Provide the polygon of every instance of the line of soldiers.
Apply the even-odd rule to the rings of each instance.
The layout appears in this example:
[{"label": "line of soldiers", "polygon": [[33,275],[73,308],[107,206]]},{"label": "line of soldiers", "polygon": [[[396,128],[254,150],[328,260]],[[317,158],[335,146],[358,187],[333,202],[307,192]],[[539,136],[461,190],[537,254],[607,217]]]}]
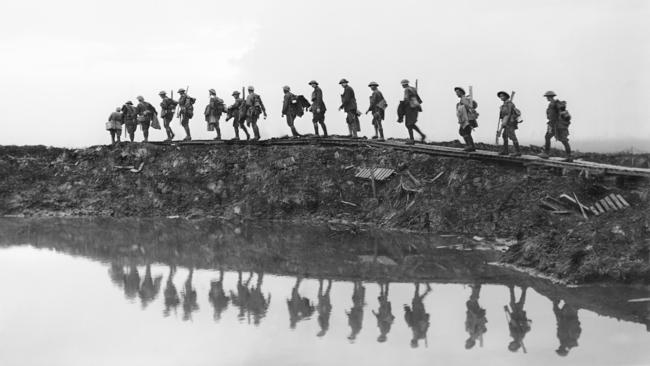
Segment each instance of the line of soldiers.
[{"label": "line of soldiers", "polygon": [[[193,319],[191,314],[199,310],[196,290],[193,284],[193,269],[190,269],[180,294],[174,283],[176,267],[170,266],[164,290],[162,288],[162,275],[152,276],[151,265],[145,265],[145,276],[141,278],[137,267],[133,265],[126,267],[112,262],[109,268],[110,279],[117,286],[123,288],[125,297],[131,301],[139,296],[143,310],[151,303],[162,290],[164,295],[164,305],[163,316],[168,317],[180,304],[183,310],[182,319],[186,321]],[[269,311],[272,295],[263,291],[264,272],[257,272],[255,282],[251,271],[245,280],[242,272],[238,270],[236,291],[226,291],[224,287],[224,270],[219,270],[219,278],[211,281],[208,299],[213,308],[213,319],[219,322],[231,303],[238,311],[237,318],[258,327]],[[317,312],[317,321],[320,329],[316,336],[323,337],[329,332],[332,307],[330,295],[332,287],[332,280],[318,279],[318,303],[301,294],[300,288],[303,278],[296,277],[290,297],[286,299],[290,329],[295,329],[300,322],[308,320]],[[527,287],[522,287],[517,301],[514,285],[508,285],[509,304],[504,306],[510,337],[508,348],[511,352],[527,352],[524,340],[532,324],[525,310]],[[411,303],[403,306],[405,322],[412,332],[410,344],[413,348],[419,347],[421,341],[427,342],[427,335],[430,324],[430,316],[425,307],[425,299],[433,291],[429,284],[425,284],[425,291],[421,292],[419,283],[415,283]],[[566,356],[572,348],[577,347],[582,328],[578,317],[578,308],[566,302],[560,307],[560,299],[554,298],[552,302],[557,324],[557,336],[560,343],[556,353],[561,356]],[[483,346],[483,337],[487,330],[486,310],[479,303],[481,283],[470,284],[471,294],[466,303],[465,329],[468,334],[465,344],[466,349],[473,349],[477,342]],[[377,342],[382,343],[386,342],[395,319],[389,295],[389,282],[379,282],[378,310],[372,310],[379,332]],[[348,340],[353,343],[363,328],[366,288],[362,281],[353,281],[351,309],[345,311],[350,329]]]},{"label": "line of soldiers", "polygon": [[[245,133],[247,141],[251,139],[247,126],[253,130],[253,140],[261,139],[258,124],[260,116],[267,118],[267,112],[260,95],[256,93],[254,86],[248,86],[248,95],[243,98],[238,90],[232,93],[234,100],[232,105],[226,106],[224,100],[218,97],[214,89],[209,89],[209,101],[204,111],[204,115],[208,131],[216,131],[215,141],[221,139],[220,119],[225,112],[227,116],[226,121],[232,120],[236,140],[240,140],[240,129]],[[324,138],[328,136],[325,120],[326,106],[323,100],[323,93],[317,81],[313,80],[308,83],[313,89],[311,96],[311,103],[303,96],[292,93],[289,86],[283,86],[284,97],[282,107],[282,115],[291,131],[293,137],[302,137],[295,125],[296,118],[303,116],[306,111],[311,111],[315,135],[320,137],[319,126],[322,130]],[[138,95],[138,105],[134,107],[132,102],[128,101],[111,114],[106,126],[113,143],[119,142],[123,123],[131,141],[133,141],[137,125],[140,125],[144,136],[144,143],[148,141],[150,127],[160,129],[157,109]],[[549,103],[547,110],[548,127],[545,137],[544,152],[538,156],[548,159],[553,136],[564,145],[566,152],[566,161],[572,161],[571,150],[568,140],[571,117],[566,108],[566,102],[555,99],[557,95],[552,90],[543,94]],[[500,136],[503,140],[501,155],[521,156],[521,152],[516,133],[518,126],[522,122],[520,110],[513,104],[514,93],[510,94],[504,91],[498,91],[497,96],[502,102],[499,113],[499,126],[497,130],[497,143]],[[161,116],[167,136],[166,141],[170,141],[176,136],[169,125],[176,114],[186,133],[184,140],[191,140],[189,121],[194,115],[194,104],[197,99],[187,96],[187,89],[179,89],[180,99],[176,101],[168,96],[164,90],[159,93],[162,100],[160,104]],[[400,82],[404,90],[404,96],[397,107],[398,123],[404,123],[409,135],[408,144],[415,144],[414,132],[419,133],[420,141],[425,142],[426,136],[417,125],[419,113],[422,112],[422,100],[416,88],[410,85],[410,81],[405,79]],[[469,96],[462,87],[455,87],[454,91],[459,99],[456,109],[459,126],[459,134],[465,141],[465,151],[471,152],[477,150],[471,133],[478,125],[478,103],[473,99],[471,86]],[[355,93],[347,79],[341,79],[339,83],[343,89],[339,110],[345,112],[349,138],[358,138],[358,133],[361,129],[359,119],[362,114],[359,110]],[[371,113],[374,132],[373,140],[384,141],[383,123],[388,105],[379,88],[379,84],[373,81],[368,84],[371,92],[367,114]],[[510,153],[509,146],[511,140],[515,152]]]}]

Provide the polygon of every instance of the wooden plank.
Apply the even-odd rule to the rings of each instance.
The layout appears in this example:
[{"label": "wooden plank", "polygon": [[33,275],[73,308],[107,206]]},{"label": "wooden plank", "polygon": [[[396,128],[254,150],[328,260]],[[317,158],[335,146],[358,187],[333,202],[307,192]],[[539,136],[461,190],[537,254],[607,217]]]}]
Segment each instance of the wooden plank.
[{"label": "wooden plank", "polygon": [[609,196],[612,201],[616,204],[619,209],[625,209],[625,205],[624,205],[620,202],[619,201],[615,194],[610,194]]},{"label": "wooden plank", "polygon": [[605,209],[603,208],[599,202],[596,202],[595,205],[596,209],[602,214],[606,213]]},{"label": "wooden plank", "polygon": [[614,211],[614,208],[609,205],[605,199],[601,199],[599,202],[602,206],[606,212]]},{"label": "wooden plank", "polygon": [[627,207],[631,207],[631,205],[624,199],[622,195],[618,194],[616,195],[619,200],[622,203]]},{"label": "wooden plank", "polygon": [[618,208],[609,197],[605,197],[604,199],[608,204],[614,211],[618,211],[619,210]]},{"label": "wooden plank", "polygon": [[600,212],[593,206],[592,206],[588,208],[590,209],[590,211],[596,216],[600,216]]}]

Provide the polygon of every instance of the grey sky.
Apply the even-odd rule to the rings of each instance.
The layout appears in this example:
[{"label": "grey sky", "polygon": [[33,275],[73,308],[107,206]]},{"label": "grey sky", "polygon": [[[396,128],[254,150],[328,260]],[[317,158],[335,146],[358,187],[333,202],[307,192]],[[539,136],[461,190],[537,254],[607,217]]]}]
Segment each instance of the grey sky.
[{"label": "grey sky", "polygon": [[[332,133],[346,133],[343,113],[337,111],[341,90],[337,81],[345,76],[356,92],[361,110],[367,108],[368,82],[377,81],[389,104],[385,130],[388,136],[406,137],[404,126],[395,123],[395,109],[402,92],[399,82],[402,78],[419,79],[424,111],[420,124],[431,140],[458,139],[453,87],[473,85],[480,112],[477,141],[493,141],[499,102],[495,95],[498,90],[516,91],[515,103],[521,108],[525,122],[519,131],[523,143],[543,143],[546,103],[542,95],[549,88],[568,101],[574,119],[571,130],[573,140],[650,137],[650,99],[648,62],[650,58],[650,2],[645,0],[573,0],[525,1],[519,0],[403,1],[207,1],[27,1],[0,4],[0,66],[2,110],[0,144],[40,144],[64,146],[82,146],[109,142],[103,123],[113,109],[140,94],[158,107],[157,91],[189,86],[191,95],[198,98],[197,115],[190,124],[195,138],[209,137],[201,115],[211,87],[230,104],[232,91],[249,84],[255,85],[269,110],[270,118],[261,124],[263,137],[288,134],[288,128],[280,116],[283,85],[288,84],[296,94],[310,94],[309,79],[319,80],[329,108],[326,121]],[[296,123],[300,132],[312,132],[310,115]],[[371,134],[370,117],[362,119],[362,134]],[[153,131],[152,139],[164,139],[164,131]],[[229,125],[222,129],[226,138],[234,135]]]}]

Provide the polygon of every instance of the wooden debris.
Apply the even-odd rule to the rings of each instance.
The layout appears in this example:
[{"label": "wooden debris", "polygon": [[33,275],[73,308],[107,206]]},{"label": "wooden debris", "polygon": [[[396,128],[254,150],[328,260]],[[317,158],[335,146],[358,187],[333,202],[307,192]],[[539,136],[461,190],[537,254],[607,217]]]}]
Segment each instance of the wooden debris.
[{"label": "wooden debris", "polygon": [[374,180],[378,181],[382,181],[387,179],[392,176],[396,172],[392,169],[384,168],[361,168],[355,175],[356,178],[369,179],[373,179],[374,175]]},{"label": "wooden debris", "polygon": [[622,204],[626,207],[631,207],[631,205],[621,196],[623,195],[617,194],[616,195],[616,196]]},{"label": "wooden debris", "polygon": [[609,197],[608,196],[604,198],[605,202],[607,202],[607,203],[614,211],[618,211],[619,209]]},{"label": "wooden debris", "polygon": [[624,209],[625,207],[625,205],[619,201],[616,195],[614,194],[610,194],[609,196],[612,201],[616,204],[619,209]]},{"label": "wooden debris", "polygon": [[354,207],[358,207],[358,205],[354,203],[341,200],[340,202],[346,205],[352,206]]},{"label": "wooden debris", "polygon": [[137,169],[134,169],[136,168],[130,170],[130,172],[135,173],[140,173],[142,170],[144,166],[144,162],[141,162],[141,163]]},{"label": "wooden debris", "polygon": [[583,216],[587,221],[589,218],[586,213],[585,211],[585,207],[581,204],[577,197],[577,196],[574,191],[573,194],[573,198],[574,196],[575,201],[578,205]]}]

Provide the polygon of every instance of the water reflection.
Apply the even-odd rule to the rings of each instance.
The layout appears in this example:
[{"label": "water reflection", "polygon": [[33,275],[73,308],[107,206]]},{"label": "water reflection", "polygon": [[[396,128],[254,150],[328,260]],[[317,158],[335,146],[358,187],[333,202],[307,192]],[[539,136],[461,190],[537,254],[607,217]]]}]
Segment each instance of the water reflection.
[{"label": "water reflection", "polygon": [[524,309],[526,298],[527,287],[522,287],[519,299],[519,301],[515,301],[515,290],[513,285],[508,286],[510,298],[510,308],[505,304],[504,309],[512,340],[508,345],[508,349],[513,352],[517,352],[521,348],[525,354],[527,350],[524,343],[524,337],[531,329],[532,320],[528,319],[526,312]]},{"label": "water reflection", "polygon": [[366,290],[361,281],[355,281],[353,284],[352,302],[353,304],[352,308],[346,312],[348,319],[348,323],[351,329],[348,339],[351,342],[355,342],[354,341],[361,330],[363,325],[363,310],[365,303],[365,290]]},{"label": "water reflection", "polygon": [[426,346],[428,346],[427,333],[430,323],[430,314],[425,311],[424,300],[431,291],[431,286],[427,283],[425,292],[420,295],[420,284],[415,282],[415,289],[411,305],[411,307],[404,305],[404,316],[405,320],[412,332],[412,338],[410,342],[411,347],[418,348],[420,340],[424,340]]},{"label": "water reflection", "polygon": [[320,329],[317,335],[318,337],[322,337],[326,334],[329,329],[330,319],[332,308],[330,294],[332,286],[332,280],[330,279],[327,280],[327,285],[328,286],[324,287],[324,279],[319,279],[318,296],[318,303],[317,307],[318,315],[318,322]]},{"label": "water reflection", "polygon": [[295,329],[298,322],[308,319],[313,315],[315,308],[309,299],[300,295],[299,288],[302,281],[302,277],[297,277],[291,292],[291,297],[287,301],[287,305],[289,314],[290,328]]},{"label": "water reflection", "polygon": [[251,321],[255,325],[259,325],[262,319],[265,317],[271,302],[271,294],[264,295],[262,288],[264,276],[262,272],[257,272],[257,279],[255,285],[250,285],[255,273],[250,272],[246,281],[243,281],[243,275],[242,271],[238,271],[237,293],[230,291],[232,302],[239,310],[238,318],[242,321],[247,321],[250,325]]},{"label": "water reflection", "polygon": [[581,326],[578,317],[578,309],[565,301],[561,309],[559,306],[560,301],[554,298],[553,303],[553,311],[556,317],[557,325],[557,337],[560,344],[556,352],[559,356],[568,356],[570,349],[578,346],[578,339],[581,333]]},{"label": "water reflection", "polygon": [[468,339],[465,342],[465,349],[473,349],[478,339],[480,347],[483,347],[483,336],[487,331],[486,323],[487,324],[486,310],[480,306],[479,301],[481,288],[481,284],[475,284],[470,286],[471,290],[471,294],[469,299],[466,303],[466,315],[465,328],[469,335]]},{"label": "water reflection", "polygon": [[173,281],[176,270],[176,266],[169,266],[169,272],[164,292],[164,309],[163,313],[165,317],[169,316],[171,311],[173,310],[175,315],[177,307],[180,303],[180,299],[176,288]]},{"label": "water reflection", "polygon": [[181,293],[182,300],[183,316],[183,321],[192,320],[192,313],[199,310],[199,307],[197,301],[197,293],[195,289],[192,284],[194,269],[190,267],[188,275]]},{"label": "water reflection", "polygon": [[373,312],[377,320],[377,325],[380,333],[377,339],[377,342],[381,343],[385,342],[390,331],[395,317],[392,312],[392,306],[389,300],[389,282],[381,283],[380,281],[379,285],[380,289],[380,294],[378,298],[379,306],[378,310]]},{"label": "water reflection", "polygon": [[219,321],[222,317],[222,313],[226,310],[228,306],[230,301],[230,297],[225,294],[223,281],[224,279],[224,271],[219,269],[219,279],[211,281],[209,294],[208,298],[214,309],[213,318],[215,321]]}]

